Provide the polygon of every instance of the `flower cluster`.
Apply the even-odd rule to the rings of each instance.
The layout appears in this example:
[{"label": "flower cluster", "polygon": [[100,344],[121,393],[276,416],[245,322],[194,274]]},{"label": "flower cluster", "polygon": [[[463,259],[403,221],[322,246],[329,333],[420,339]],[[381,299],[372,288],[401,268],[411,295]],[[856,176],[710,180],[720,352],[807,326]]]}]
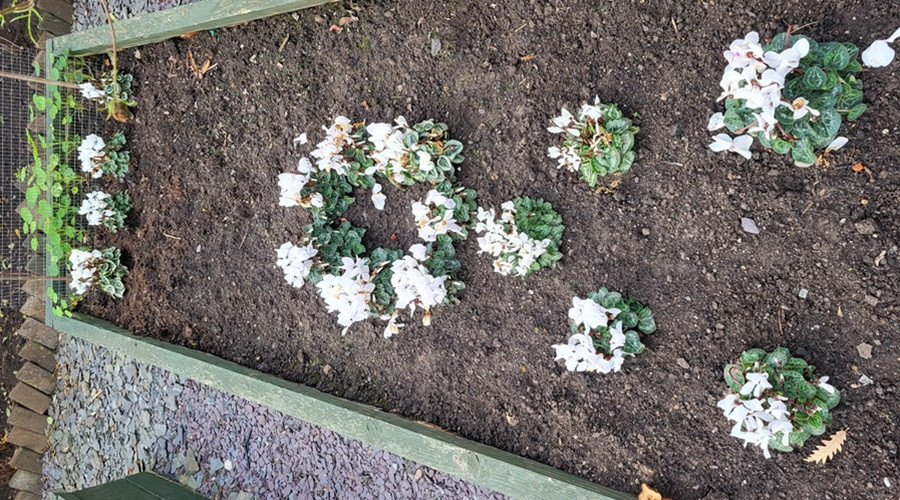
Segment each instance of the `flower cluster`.
[{"label": "flower cluster", "polygon": [[[388,337],[400,331],[399,310],[408,308],[412,314],[417,306],[424,309],[423,324],[429,325],[433,306],[456,302],[456,295],[464,286],[456,277],[460,268],[452,242],[467,237],[467,226],[474,222],[475,191],[454,185],[456,164],[462,161],[462,144],[449,138],[446,125],[427,120],[410,127],[402,116],[393,123],[361,124],[339,115],[325,130],[325,137],[310,154],[314,161],[302,158],[295,173],[284,173],[279,176],[279,205],[287,207],[299,206],[309,209],[313,220],[300,244],[286,243],[277,250],[277,262],[289,284],[300,288],[307,280],[314,283],[329,312],[336,313],[345,333],[351,325],[369,318],[379,318],[388,322],[383,336]],[[375,179],[385,179],[396,187],[427,181],[432,187],[423,203],[413,203],[413,210],[424,244],[413,244],[408,257],[398,250],[377,248],[367,256],[362,240],[365,229],[355,227],[342,216],[355,200],[352,195],[354,188],[371,189],[371,199],[376,209],[383,210],[386,198],[382,185]],[[305,133],[295,143],[305,143]]]},{"label": "flower cluster", "polygon": [[399,309],[410,308],[410,313],[414,312],[417,305],[425,311],[422,324],[430,325],[430,309],[443,303],[447,295],[447,291],[445,286],[448,276],[433,276],[423,263],[426,259],[426,248],[420,243],[410,248],[411,256],[405,256],[401,259],[394,261],[391,267],[391,284],[397,296],[395,307]]},{"label": "flower cluster", "polygon": [[116,71],[115,73],[106,73],[102,75],[97,83],[88,81],[79,84],[80,91],[83,98],[99,103],[101,107],[107,110],[108,117],[112,117],[121,122],[126,122],[132,117],[128,108],[136,106],[136,102],[132,93],[131,87],[133,80],[132,75]]},{"label": "flower cluster", "polygon": [[121,192],[111,195],[102,191],[94,191],[87,194],[81,205],[78,214],[86,216],[88,225],[95,226],[102,225],[110,231],[114,233],[124,226],[124,222],[127,214],[131,209],[131,203],[129,195],[125,192]]},{"label": "flower cluster", "polygon": [[453,189],[449,182],[445,181],[427,193],[424,202],[412,202],[412,211],[419,237],[426,242],[433,242],[437,240],[438,236],[446,234],[455,239],[466,238],[467,230],[460,224],[460,220],[464,223],[469,222],[475,209],[474,192],[463,188]]},{"label": "flower cluster", "polygon": [[862,84],[855,76],[862,68],[857,59],[858,49],[854,44],[837,42],[819,43],[805,37],[782,32],[767,44],[761,46],[758,33],[750,32],[742,39],[735,40],[724,54],[727,64],[720,82],[723,91],[718,100],[725,100],[725,113],[716,113],[710,118],[708,129],[712,131],[725,127],[737,137],[722,133],[715,136],[709,147],[715,152],[730,151],[750,159],[750,147],[755,139],[779,154],[790,154],[797,166],[809,166],[817,161],[816,149],[836,150],[848,141],[837,135],[843,118],[854,122],[867,108],[863,103]]},{"label": "flower cluster", "polygon": [[650,309],[645,307],[633,298],[623,298],[621,294],[603,288],[596,292],[592,292],[586,300],[575,296],[568,314],[572,325],[572,334],[566,344],[558,344],[553,346],[556,352],[556,360],[563,360],[568,371],[605,373],[616,372],[620,370],[626,356],[633,356],[643,351],[645,347],[641,340],[641,335],[649,335],[656,331],[656,325]]},{"label": "flower cluster", "polygon": [[118,131],[112,137],[109,142],[105,142],[99,135],[91,134],[83,138],[78,148],[78,155],[82,171],[89,174],[93,178],[99,178],[104,175],[119,179],[123,178],[128,171],[128,166],[130,159],[130,153],[124,149],[126,142],[125,135]]},{"label": "flower cluster", "polygon": [[840,401],[840,392],[828,383],[828,377],[815,377],[815,367],[800,358],[792,357],[788,349],[780,347],[769,353],[761,349],[752,349],[744,352],[736,363],[727,365],[724,372],[725,381],[733,392],[718,402],[718,406],[729,421],[734,422],[731,435],[762,449],[765,457],[770,458],[769,448],[789,452],[793,446],[801,447],[810,436],[823,434],[832,419],[830,412]]},{"label": "flower cluster", "polygon": [[317,255],[318,251],[310,244],[303,246],[297,246],[290,242],[286,242],[277,251],[277,266],[283,270],[285,279],[290,285],[298,288],[302,287],[306,280],[309,276],[314,264],[312,259]]},{"label": "flower cluster", "polygon": [[571,172],[581,172],[583,178],[591,187],[595,186],[599,178],[607,175],[626,173],[631,167],[635,158],[633,147],[636,134],[639,130],[630,119],[624,117],[622,113],[615,104],[601,104],[597,96],[593,105],[584,102],[576,117],[563,107],[561,115],[552,119],[552,126],[547,129],[551,133],[564,135],[563,147],[549,147],[547,156],[557,160],[559,168],[564,168]]},{"label": "flower cluster", "polygon": [[345,334],[352,324],[368,319],[372,294],[376,286],[372,283],[367,259],[343,257],[343,264],[340,268],[340,274],[326,274],[316,285],[329,313],[338,313],[337,323],[344,327],[342,334]]},{"label": "flower cluster", "polygon": [[524,278],[533,272],[552,265],[563,256],[559,250],[564,229],[561,218],[547,201],[522,197],[501,204],[501,215],[498,220],[494,209],[485,210],[479,207],[477,215],[478,222],[475,227],[476,232],[484,234],[478,238],[479,253],[486,253],[494,257],[493,266],[495,271],[503,275],[513,274]]},{"label": "flower cluster", "polygon": [[101,251],[96,249],[89,251],[73,249],[70,254],[69,260],[71,277],[70,288],[78,295],[84,295],[90,289],[96,286],[106,293],[116,298],[122,298],[124,291],[124,285],[121,279],[128,274],[127,268],[120,264],[120,253],[119,249],[112,247]]}]

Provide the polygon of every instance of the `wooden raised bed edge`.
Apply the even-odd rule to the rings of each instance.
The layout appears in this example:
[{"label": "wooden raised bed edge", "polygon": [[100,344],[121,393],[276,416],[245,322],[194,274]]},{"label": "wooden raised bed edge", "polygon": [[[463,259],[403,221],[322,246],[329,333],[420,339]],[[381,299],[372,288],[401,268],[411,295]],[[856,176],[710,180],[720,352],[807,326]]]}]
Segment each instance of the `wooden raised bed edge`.
[{"label": "wooden raised bed edge", "polygon": [[[335,397],[305,386],[280,379],[201,352],[149,338],[136,336],[109,323],[86,315],[76,314],[71,318],[54,316],[48,299],[46,310],[46,323],[57,330],[237,396],[443,472],[516,498],[545,499],[549,498],[625,500],[635,497],[599,485],[553,468],[483,444],[468,440],[431,426],[411,421],[369,406]],[[120,49],[149,44],[191,32],[219,28],[327,3],[335,0],[202,0],[195,3],[116,22],[116,43]],[[47,42],[46,55],[49,67],[55,54],[68,50],[72,55],[90,55],[108,51],[112,47],[108,26],[100,27],[51,39]]]},{"label": "wooden raised bed edge", "polygon": [[465,439],[435,427],[412,421],[367,405],[346,400],[239,365],[202,352],[150,338],[136,336],[107,322],[86,315],[76,314],[71,318],[55,318],[54,327],[73,336],[225,392],[278,411],[457,477],[516,498],[610,499],[615,500],[633,499],[634,496],[612,490],[550,467],[489,446]]}]

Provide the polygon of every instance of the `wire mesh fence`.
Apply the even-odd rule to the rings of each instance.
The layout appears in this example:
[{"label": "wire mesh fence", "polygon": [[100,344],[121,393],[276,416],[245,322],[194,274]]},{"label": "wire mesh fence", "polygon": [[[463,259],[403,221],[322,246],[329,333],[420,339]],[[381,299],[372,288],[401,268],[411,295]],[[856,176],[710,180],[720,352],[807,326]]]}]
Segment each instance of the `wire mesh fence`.
[{"label": "wire mesh fence", "polygon": [[3,212],[0,218],[0,239],[3,266],[0,272],[0,300],[7,307],[19,307],[26,298],[20,287],[26,279],[37,277],[48,286],[52,285],[62,300],[68,300],[72,292],[65,284],[70,280],[66,260],[71,250],[89,243],[85,218],[77,213],[86,193],[95,188],[96,180],[81,172],[78,149],[82,138],[92,133],[100,134],[104,126],[103,118],[94,105],[83,100],[77,86],[71,85],[91,72],[90,62],[70,60],[64,57],[46,64],[43,53],[24,48],[0,46],[0,71],[14,75],[35,77],[71,83],[49,86],[44,82],[7,77],[0,78],[0,114],[3,118],[0,154],[0,193],[3,203]]},{"label": "wire mesh fence", "polygon": [[[25,299],[21,287],[23,278],[29,275],[29,270],[43,272],[43,266],[37,254],[30,250],[22,230],[22,221],[17,210],[25,201],[25,183],[16,179],[17,172],[29,163],[31,156],[27,143],[26,130],[30,123],[29,106],[33,90],[27,82],[9,78],[0,78],[0,200],[2,207],[0,218],[0,302],[3,307],[19,308]],[[25,75],[33,73],[32,63],[36,52],[11,44],[0,44],[0,71]]]}]

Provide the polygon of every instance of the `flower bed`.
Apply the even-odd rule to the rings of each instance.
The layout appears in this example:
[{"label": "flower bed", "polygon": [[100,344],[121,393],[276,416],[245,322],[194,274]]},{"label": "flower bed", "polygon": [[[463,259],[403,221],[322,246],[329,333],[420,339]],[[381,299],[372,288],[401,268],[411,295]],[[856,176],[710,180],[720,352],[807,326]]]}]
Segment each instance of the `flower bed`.
[{"label": "flower bed", "polygon": [[[659,24],[646,17],[646,28],[613,33],[607,22],[631,27],[644,13],[627,5],[614,12],[587,10],[585,41],[571,39],[568,15],[549,6],[538,24],[513,31],[534,14],[516,4],[374,9],[354,13],[358,20],[337,24],[347,14],[333,7],[300,15],[300,28],[290,16],[194,36],[189,50],[215,52],[218,66],[199,80],[186,69],[169,70],[170,57],[181,60],[188,42],[176,40],[141,49],[140,61],[125,53],[122,59],[138,83],[139,120],[127,142],[137,162],[132,165],[134,215],[117,234],[98,233],[96,248],[123,247],[128,258],[128,291],[120,301],[95,298],[90,311],[135,331],[186,344],[293,380],[392,409],[625,491],[645,480],[678,499],[713,495],[748,499],[773,490],[796,496],[851,495],[891,475],[889,380],[897,375],[889,345],[896,286],[888,277],[895,268],[898,190],[889,169],[897,154],[884,146],[891,139],[896,100],[874,100],[849,134],[854,146],[829,153],[830,168],[795,169],[791,158],[762,152],[757,159],[708,152],[707,111],[717,97],[723,30],[694,25],[696,19],[729,18],[728,34],[789,6],[763,6],[745,20],[718,6],[693,6]],[[309,276],[319,249],[299,241],[311,219],[304,211],[276,206],[278,175],[294,168],[301,151],[290,140],[343,113],[370,124],[403,114],[413,123],[431,117],[447,122],[468,156],[456,173],[462,185],[477,189],[479,206],[503,210],[504,202],[522,196],[548,201],[565,222],[554,265],[524,278],[498,274],[474,237],[456,244],[464,290],[457,306],[433,309],[430,328],[410,321],[401,335],[384,340],[384,324],[356,322],[343,338],[316,286],[290,287]],[[817,365],[842,392],[841,404],[830,411],[836,426],[851,428],[847,451],[822,468],[803,462],[801,454],[776,454],[768,461],[728,435],[732,425],[715,405],[726,393],[720,378],[724,365],[749,348],[781,346]],[[646,348],[605,375],[569,372],[550,346],[565,343],[571,297],[582,297],[603,285],[651,307],[660,331],[638,339]],[[632,144],[635,157],[610,195],[596,196],[579,173],[559,169],[547,149],[560,146],[560,137],[546,132],[561,108],[575,109],[596,94],[641,127]],[[417,242],[454,230],[446,203],[425,184],[394,189],[351,185],[357,204],[332,212],[367,230],[363,236],[342,235],[343,242],[405,254]],[[895,7],[874,4],[839,12],[834,28],[816,25],[805,30],[814,40],[847,39],[862,46],[873,33],[894,29],[857,20],[897,17]],[[866,74],[866,89],[893,96],[899,88],[884,72]],[[698,72],[667,69],[659,60],[701,54]],[[328,211],[327,196],[300,192],[298,200]],[[411,255],[390,260],[412,274],[421,264]],[[280,50],[271,44],[271,33],[300,34]],[[753,218],[759,234],[744,232],[740,218]],[[862,343],[876,347],[866,359],[855,354]],[[446,22],[430,32],[418,18]],[[810,7],[816,16],[836,16],[825,7]],[[369,272],[353,261],[353,280]],[[875,385],[859,385],[861,374],[875,379]],[[408,43],[398,44],[388,33],[400,33]],[[585,59],[609,61],[609,65],[585,65]],[[779,28],[765,27],[764,36],[775,36]]]}]

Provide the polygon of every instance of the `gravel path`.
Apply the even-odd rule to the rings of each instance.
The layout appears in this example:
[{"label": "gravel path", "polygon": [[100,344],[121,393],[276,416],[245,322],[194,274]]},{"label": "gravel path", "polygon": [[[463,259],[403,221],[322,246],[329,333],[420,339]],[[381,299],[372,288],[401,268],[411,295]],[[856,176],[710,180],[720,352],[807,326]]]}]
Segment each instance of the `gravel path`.
[{"label": "gravel path", "polygon": [[50,432],[51,446],[44,459],[45,490],[79,489],[110,481],[141,470],[153,470],[212,497],[233,499],[308,498],[500,498],[503,496],[283,414],[199,384],[63,334],[58,354],[59,372],[58,389],[49,413],[55,421]]},{"label": "gravel path", "polygon": [[[121,20],[163,10],[182,5],[192,3],[198,0],[108,0],[110,11],[115,19]],[[79,31],[106,24],[106,17],[100,2],[93,0],[74,0],[73,31]]]}]

